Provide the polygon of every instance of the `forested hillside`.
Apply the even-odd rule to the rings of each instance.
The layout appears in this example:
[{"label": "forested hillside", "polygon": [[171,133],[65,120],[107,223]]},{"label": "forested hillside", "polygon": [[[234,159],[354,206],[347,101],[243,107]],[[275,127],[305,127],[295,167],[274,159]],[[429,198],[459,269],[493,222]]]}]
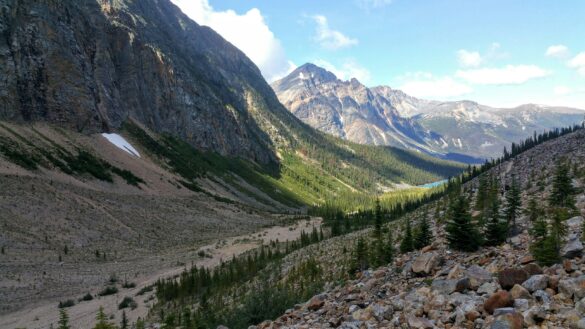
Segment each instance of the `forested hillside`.
[{"label": "forested hillside", "polygon": [[[582,191],[585,154],[580,146],[585,139],[585,131],[580,126],[536,135],[517,145],[501,158],[467,172],[444,187],[429,193],[426,198],[385,208],[378,203],[368,210],[350,214],[329,209],[323,212],[329,229],[310,233],[299,241],[285,243],[276,241],[244,259],[231,261],[211,274],[196,268],[178,279],[158,284],[159,297],[163,301],[153,318],[176,326],[187,324],[194,328],[204,328],[226,323],[230,328],[246,328],[250,325],[269,328],[306,325],[321,328],[355,325],[432,327],[450,324],[464,326],[477,324],[481,327],[509,323],[552,325],[568,327],[577,323],[569,308],[579,308],[572,300],[563,302],[569,307],[552,318],[546,304],[570,296],[571,273],[580,269],[582,212],[585,208],[585,198]],[[176,313],[177,303],[196,306],[194,311]],[[253,268],[256,278],[246,277],[244,285],[239,279]],[[216,284],[224,286],[217,295],[211,287]],[[459,308],[461,298],[467,303],[465,308]],[[194,288],[185,287],[186,282],[196,283]],[[558,286],[551,286],[551,280],[560,280]],[[292,304],[307,301],[293,310]],[[503,306],[515,306],[504,311]],[[564,260],[564,268],[558,265]]]}]

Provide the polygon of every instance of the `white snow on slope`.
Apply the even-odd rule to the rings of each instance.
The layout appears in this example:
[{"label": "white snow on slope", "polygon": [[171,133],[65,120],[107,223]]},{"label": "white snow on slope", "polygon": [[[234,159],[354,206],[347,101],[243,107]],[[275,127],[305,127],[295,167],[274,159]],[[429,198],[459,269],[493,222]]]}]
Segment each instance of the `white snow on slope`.
[{"label": "white snow on slope", "polygon": [[138,151],[128,142],[121,136],[117,134],[114,134],[102,133],[103,138],[104,137],[111,143],[120,149],[134,156],[139,157],[140,157],[140,155]]}]

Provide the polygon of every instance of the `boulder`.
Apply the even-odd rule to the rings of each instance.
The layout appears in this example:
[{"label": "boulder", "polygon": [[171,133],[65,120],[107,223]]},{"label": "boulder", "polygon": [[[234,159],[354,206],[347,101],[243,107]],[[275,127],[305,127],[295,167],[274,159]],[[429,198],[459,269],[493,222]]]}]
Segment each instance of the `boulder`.
[{"label": "boulder", "polygon": [[433,323],[429,320],[425,318],[412,316],[408,318],[408,326],[409,324],[410,328],[425,329],[432,329],[435,327]]},{"label": "boulder", "polygon": [[493,294],[485,301],[484,305],[484,309],[488,314],[493,314],[494,310],[500,308],[509,307],[513,306],[513,299],[510,293],[504,290],[502,290]]},{"label": "boulder", "polygon": [[533,256],[531,255],[526,255],[520,259],[520,263],[523,265],[530,264],[528,263],[533,263],[535,260]]},{"label": "boulder", "polygon": [[483,284],[493,280],[492,274],[488,271],[482,267],[477,265],[471,265],[465,272],[465,276],[469,278],[471,287],[471,289],[476,290]]},{"label": "boulder", "polygon": [[315,311],[321,308],[325,303],[325,296],[321,295],[316,295],[309,300],[307,304],[307,309],[311,311]]},{"label": "boulder", "polygon": [[506,268],[498,273],[498,280],[502,288],[508,290],[512,288],[516,284],[521,284],[529,278],[529,274],[526,270],[522,269],[514,268]]},{"label": "boulder", "polygon": [[583,249],[583,245],[579,238],[575,236],[575,238],[569,240],[564,246],[561,252],[564,258],[572,259],[573,258],[579,257],[582,255]]},{"label": "boulder", "polygon": [[583,224],[584,218],[581,216],[576,216],[571,218],[566,221],[566,224],[568,228],[571,232],[580,232]]},{"label": "boulder", "polygon": [[546,310],[543,308],[539,306],[533,306],[533,307],[523,313],[524,323],[528,327],[536,325],[540,323],[546,319]]},{"label": "boulder", "polygon": [[543,274],[543,270],[542,269],[538,264],[534,263],[530,263],[522,267],[523,270],[527,272],[529,276],[540,274]]},{"label": "boulder", "polygon": [[495,282],[487,282],[483,284],[477,289],[477,293],[483,295],[487,294],[490,295],[497,291],[499,287],[497,283]]},{"label": "boulder", "polygon": [[522,312],[529,309],[530,305],[530,304],[529,300],[525,299],[515,299],[514,302],[514,309],[517,311]]},{"label": "boulder", "polygon": [[441,257],[437,253],[433,252],[428,252],[422,254],[416,258],[412,264],[412,268],[411,269],[414,274],[421,275],[428,275],[432,273],[433,269],[441,263]]},{"label": "boulder", "polygon": [[522,286],[531,292],[534,292],[538,290],[543,290],[547,288],[548,284],[548,276],[541,274],[537,275],[532,275],[529,279],[522,283]]},{"label": "boulder", "polygon": [[446,279],[448,280],[441,279],[437,279],[432,282],[431,289],[440,293],[444,295],[448,295],[454,292],[462,292],[470,288],[469,278],[463,278],[461,279]]},{"label": "boulder", "polygon": [[529,291],[524,287],[520,285],[516,284],[517,285],[514,285],[510,291],[512,298],[517,299],[532,299],[532,297]]},{"label": "boulder", "polygon": [[551,295],[545,291],[543,290],[538,290],[533,293],[533,297],[538,301],[542,303],[546,304],[550,303],[551,299]]},{"label": "boulder", "polygon": [[498,316],[492,324],[490,328],[493,329],[523,329],[523,318],[521,314],[515,313],[509,313]]},{"label": "boulder", "polygon": [[580,329],[585,329],[585,318],[580,319],[577,323],[577,328]]},{"label": "boulder", "polygon": [[570,298],[581,299],[585,296],[585,274],[575,278],[561,279],[558,284],[558,289],[559,293],[563,293],[566,297]]}]

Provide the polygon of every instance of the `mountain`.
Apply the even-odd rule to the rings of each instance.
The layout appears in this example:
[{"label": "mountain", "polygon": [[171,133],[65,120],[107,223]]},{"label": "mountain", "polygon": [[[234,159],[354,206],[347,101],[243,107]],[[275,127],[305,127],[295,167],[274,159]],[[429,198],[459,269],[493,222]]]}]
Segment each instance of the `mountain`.
[{"label": "mountain", "polygon": [[[324,134],[303,123],[282,105],[255,65],[240,51],[209,28],[197,25],[167,0],[107,0],[23,1],[0,0],[0,226],[1,263],[0,324],[1,328],[48,327],[56,320],[58,302],[74,303],[76,327],[92,327],[98,305],[79,298],[88,293],[110,313],[121,316],[119,295],[95,297],[104,289],[105,282],[145,303],[123,280],[137,280],[147,290],[163,274],[174,273],[195,260],[207,262],[203,246],[243,235],[223,253],[209,246],[215,262],[256,245],[259,239],[247,234],[260,233],[270,225],[288,225],[306,217],[307,209],[334,200],[357,200],[408,185],[420,185],[459,174],[464,166],[396,148],[362,145]],[[273,240],[286,239],[288,230],[284,231]]]},{"label": "mountain", "polygon": [[355,79],[344,81],[337,79],[332,73],[312,64],[305,64],[272,85],[280,100],[289,110],[306,123],[319,130],[358,143],[380,145],[389,145],[424,152],[438,157],[456,159],[466,162],[480,162],[484,159],[498,156],[504,147],[529,136],[534,133],[582,122],[585,112],[579,109],[543,106],[530,104],[510,109],[499,109],[486,106],[469,101],[443,102],[421,99],[410,96],[403,92],[386,86],[368,88]]},{"label": "mountain", "polygon": [[374,92],[362,84],[355,78],[348,81],[339,80],[334,74],[312,64],[306,64],[296,69],[286,77],[273,83],[272,86],[282,103],[299,118],[313,127],[329,134],[362,144],[387,145],[433,153],[427,144],[435,137],[414,121],[401,116],[391,102],[386,98]]},{"label": "mountain", "polygon": [[527,104],[512,108],[495,108],[468,101],[439,102],[420,99],[410,96],[399,90],[392,89],[384,86],[379,86],[371,89],[391,100],[394,106],[401,115],[412,119],[425,128],[441,136],[439,140],[439,147],[447,152],[463,153],[473,157],[486,158],[494,158],[498,156],[504,147],[509,147],[512,143],[526,138],[534,133],[581,123],[585,117],[585,111],[574,108]]},{"label": "mountain", "polygon": [[[397,159],[392,150],[371,150],[360,147],[361,156],[355,156],[347,149],[354,147],[342,141],[329,138],[305,125],[283,107],[255,65],[240,51],[208,27],[199,26],[167,0],[131,1],[118,0],[96,1],[86,0],[55,2],[23,1],[6,3],[7,10],[3,10],[0,31],[5,37],[0,44],[0,68],[4,77],[0,82],[0,119],[23,123],[43,121],[83,133],[119,131],[126,122],[132,121],[157,134],[167,134],[185,141],[199,150],[247,160],[274,171],[288,160],[298,160],[300,156],[314,159],[320,166],[314,170],[337,171],[333,176],[344,181],[359,171],[370,171],[370,177],[385,186],[404,181],[404,177],[375,166],[365,153],[386,153],[385,157]],[[343,169],[328,168],[322,161],[329,158],[347,162]],[[361,181],[355,188],[363,190],[374,183]]]}]

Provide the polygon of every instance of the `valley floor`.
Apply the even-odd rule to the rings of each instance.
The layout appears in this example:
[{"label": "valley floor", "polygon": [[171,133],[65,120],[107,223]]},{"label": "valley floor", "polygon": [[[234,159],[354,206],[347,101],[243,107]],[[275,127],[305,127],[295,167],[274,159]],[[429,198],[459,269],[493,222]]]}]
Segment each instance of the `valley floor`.
[{"label": "valley floor", "polygon": [[[282,241],[298,239],[302,231],[311,231],[313,226],[320,227],[321,219],[314,218],[297,221],[290,225],[268,227],[255,232],[217,240],[213,243],[196,248],[177,249],[168,253],[99,264],[93,263],[82,264],[74,263],[68,264],[62,263],[51,268],[41,265],[32,271],[24,266],[7,263],[2,265],[4,273],[20,276],[30,273],[43,271],[62,278],[76,278],[72,280],[56,282],[57,286],[47,285],[44,281],[36,284],[56,288],[61,286],[64,296],[71,296],[76,299],[88,291],[96,297],[90,301],[76,302],[76,305],[67,309],[73,328],[91,328],[95,321],[95,316],[100,306],[104,308],[105,314],[113,314],[117,322],[122,316],[122,310],[118,310],[118,306],[125,296],[132,297],[138,306],[132,311],[129,307],[125,310],[129,320],[134,323],[138,317],[145,318],[151,306],[155,303],[154,290],[137,296],[141,290],[152,285],[158,280],[178,275],[187,267],[193,265],[211,268],[217,266],[222,260],[226,260],[267,243],[277,240]],[[36,300],[41,293],[18,297],[24,304],[32,303],[19,311],[7,313],[0,316],[0,327],[9,329],[14,328],[49,328],[51,324],[56,325],[58,318],[58,303],[55,298]],[[119,292],[113,295],[97,297],[97,293],[106,286],[107,273],[126,273],[118,280],[136,283],[135,287],[128,289],[119,288]],[[12,291],[17,294],[26,283],[3,276],[0,279],[0,285],[8,291]],[[3,296],[3,302],[11,302],[10,296]],[[19,267],[21,272],[16,274]],[[62,300],[69,299],[63,296]]]}]

